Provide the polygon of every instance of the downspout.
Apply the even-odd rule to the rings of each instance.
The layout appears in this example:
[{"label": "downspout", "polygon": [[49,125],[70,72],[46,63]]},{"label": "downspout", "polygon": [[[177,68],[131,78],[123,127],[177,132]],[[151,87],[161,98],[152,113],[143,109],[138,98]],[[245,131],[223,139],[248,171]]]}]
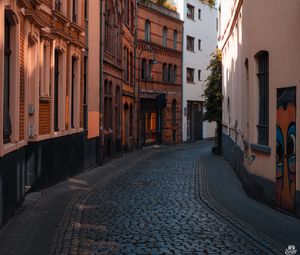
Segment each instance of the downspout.
[{"label": "downspout", "polygon": [[136,99],[137,97],[137,93],[136,68],[137,47],[137,40],[138,22],[138,0],[136,0],[135,5],[135,20],[134,39],[134,91],[135,109],[135,121],[136,139],[136,148],[139,148],[140,138],[139,131],[140,133],[139,126],[140,126],[139,123],[139,103]]},{"label": "downspout", "polygon": [[103,38],[102,34],[103,28],[103,0],[100,0],[100,53],[99,64],[100,68],[99,73],[100,71],[99,88],[99,127],[100,131],[99,138],[99,143],[98,141],[99,148],[98,153],[99,151],[98,160],[98,164],[101,165],[102,163],[102,158],[103,160],[102,153],[103,136],[102,117],[103,110],[102,107],[102,94],[103,74],[103,43],[102,38]]}]

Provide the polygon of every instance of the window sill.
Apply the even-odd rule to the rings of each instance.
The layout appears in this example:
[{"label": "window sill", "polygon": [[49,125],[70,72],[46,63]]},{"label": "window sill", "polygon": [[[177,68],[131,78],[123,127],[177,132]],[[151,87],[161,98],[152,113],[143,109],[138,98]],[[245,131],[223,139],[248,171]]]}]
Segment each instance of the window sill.
[{"label": "window sill", "polygon": [[187,84],[197,84],[195,82],[187,81]]},{"label": "window sill", "polygon": [[191,49],[188,49],[186,50],[192,53],[195,53],[195,51]]},{"label": "window sill", "polygon": [[47,96],[40,96],[39,101],[42,102],[47,102],[51,101],[52,98]]},{"label": "window sill", "polygon": [[250,147],[252,150],[263,153],[270,155],[271,153],[271,147],[259,144],[251,144]]}]

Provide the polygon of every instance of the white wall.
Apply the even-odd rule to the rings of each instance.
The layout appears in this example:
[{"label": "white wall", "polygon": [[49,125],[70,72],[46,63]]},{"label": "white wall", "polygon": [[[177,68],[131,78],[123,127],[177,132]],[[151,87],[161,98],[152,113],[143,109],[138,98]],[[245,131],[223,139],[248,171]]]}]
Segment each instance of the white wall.
[{"label": "white wall", "polygon": [[[184,33],[183,54],[183,141],[187,141],[187,117],[184,113],[188,113],[185,109],[187,106],[187,101],[204,101],[203,96],[205,86],[205,82],[210,72],[206,70],[211,58],[211,54],[215,51],[217,44],[217,10],[211,7],[199,0],[175,0],[181,19],[184,20]],[[203,138],[213,137],[215,134],[215,123],[204,123],[203,128]],[[195,68],[194,79],[194,84],[186,83],[186,67]],[[194,52],[186,51],[186,39],[187,35],[194,37]],[[195,7],[194,14],[194,20],[188,19],[186,15],[187,9],[187,3],[192,5]],[[201,51],[198,50],[198,39],[201,39]],[[198,70],[201,70],[201,81],[198,81]],[[198,19],[198,9],[201,9],[201,20]]]}]

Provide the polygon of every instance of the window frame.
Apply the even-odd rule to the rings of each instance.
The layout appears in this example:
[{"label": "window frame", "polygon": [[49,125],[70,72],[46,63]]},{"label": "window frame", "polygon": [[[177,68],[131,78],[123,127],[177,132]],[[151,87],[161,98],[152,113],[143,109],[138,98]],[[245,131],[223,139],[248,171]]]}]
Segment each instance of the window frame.
[{"label": "window frame", "polygon": [[269,53],[266,51],[260,51],[255,56],[257,63],[257,75],[256,73],[258,84],[258,98],[259,100],[258,113],[257,136],[258,134],[257,140],[258,144],[268,146],[269,144]]},{"label": "window frame", "polygon": [[[195,38],[191,36],[187,35],[186,38],[187,43],[186,44],[186,50],[193,52],[195,51],[195,45],[194,41],[195,43]],[[192,45],[191,49],[189,46],[191,42]]]},{"label": "window frame", "polygon": [[192,5],[188,3],[187,4],[187,18],[194,21],[195,19],[195,7]]},{"label": "window frame", "polygon": [[[187,83],[194,84],[195,82],[195,69],[193,68],[187,67],[186,70],[187,76],[186,74],[186,79]],[[192,75],[192,80],[189,80],[189,71],[193,72],[190,74],[192,74],[191,77]]]}]

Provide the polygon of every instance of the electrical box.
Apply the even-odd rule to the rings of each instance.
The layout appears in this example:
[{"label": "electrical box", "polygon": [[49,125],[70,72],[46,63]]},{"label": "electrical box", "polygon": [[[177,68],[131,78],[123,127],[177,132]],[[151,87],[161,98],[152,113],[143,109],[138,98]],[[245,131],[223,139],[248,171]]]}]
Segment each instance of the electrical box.
[{"label": "electrical box", "polygon": [[33,115],[35,112],[35,105],[33,104],[29,104],[28,109],[28,113],[29,115]]},{"label": "electrical box", "polygon": [[35,135],[35,125],[33,124],[29,124],[28,129],[28,134],[29,138],[33,138]]}]

